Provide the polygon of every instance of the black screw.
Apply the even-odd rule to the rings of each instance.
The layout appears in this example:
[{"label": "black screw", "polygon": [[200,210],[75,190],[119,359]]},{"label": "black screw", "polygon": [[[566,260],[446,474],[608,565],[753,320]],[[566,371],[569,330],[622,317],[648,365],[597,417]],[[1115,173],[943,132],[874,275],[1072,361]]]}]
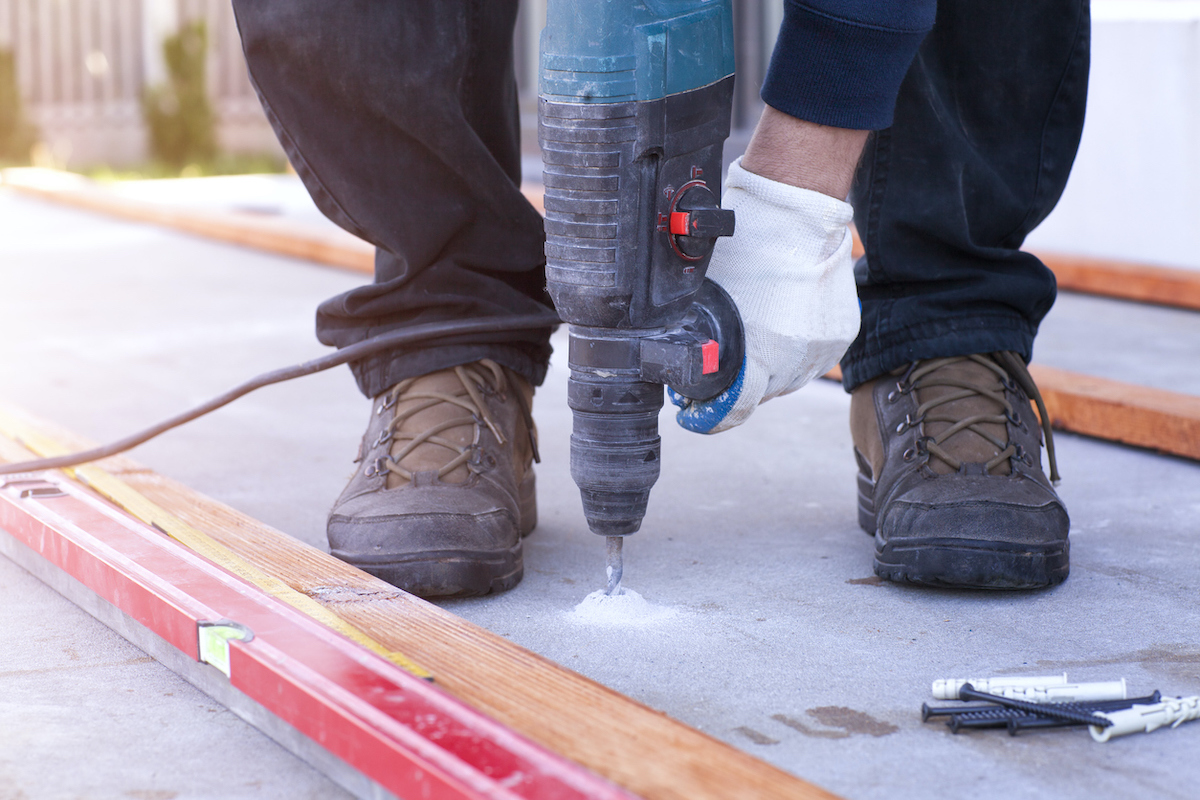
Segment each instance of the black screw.
[{"label": "black screw", "polygon": [[[1095,701],[1078,704],[1081,710],[1098,711],[1111,711],[1127,709],[1135,705],[1147,705],[1161,702],[1161,693],[1157,690],[1151,695],[1146,697],[1107,701]],[[1015,736],[1022,730],[1070,726],[1076,723],[1042,717],[1037,718],[1029,717],[1012,717],[1007,723],[1009,734]]]},{"label": "black screw", "polygon": [[1089,713],[1043,704],[1039,704],[976,691],[971,684],[964,684],[959,691],[959,699],[985,701],[1034,714],[1079,724],[1107,728],[1113,724],[1111,720]]}]

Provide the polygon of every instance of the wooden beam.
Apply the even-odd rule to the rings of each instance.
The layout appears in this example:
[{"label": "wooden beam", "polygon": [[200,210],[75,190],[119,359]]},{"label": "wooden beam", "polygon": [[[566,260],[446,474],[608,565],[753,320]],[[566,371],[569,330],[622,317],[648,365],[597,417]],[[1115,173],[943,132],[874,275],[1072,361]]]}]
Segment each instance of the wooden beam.
[{"label": "wooden beam", "polygon": [[158,225],[208,238],[367,274],[373,274],[374,247],[341,229],[329,226],[309,227],[293,220],[220,210],[176,206],[124,197],[80,176],[48,170],[25,168],[3,170],[4,185],[21,193],[73,207],[106,214],[124,219]]},{"label": "wooden beam", "polygon": [[[106,214],[124,219],[158,225],[212,239],[370,275],[374,272],[374,246],[339,228],[325,225],[310,227],[294,220],[238,212],[177,206],[124,197],[81,176],[49,170],[26,168],[3,169],[3,185],[27,195],[73,207]],[[540,213],[544,213],[541,186],[535,186],[524,194]]]},{"label": "wooden beam", "polygon": [[1035,364],[1029,368],[1043,396],[1052,424],[1055,428],[1193,459],[1200,460],[1200,397],[1125,383]]},{"label": "wooden beam", "polygon": [[1188,270],[1094,258],[1039,252],[1038,256],[1055,274],[1059,289],[1063,290],[1195,310],[1200,310],[1200,270]]},{"label": "wooden beam", "polygon": [[[1110,380],[1035,364],[1030,366],[1030,371],[1042,395],[1054,428],[1200,461],[1200,397]],[[822,377],[840,382],[843,377],[839,366]]]},{"label": "wooden beam", "polygon": [[[94,465],[141,498],[129,511],[139,517],[135,508],[158,507],[185,525],[202,532],[237,557],[313,600],[391,652],[400,653],[429,670],[437,686],[543,746],[641,796],[652,800],[694,798],[833,798],[830,794],[422,600],[400,590],[126,458],[119,457]],[[9,429],[0,433],[0,460],[24,457],[15,440],[46,437],[61,446],[79,450],[91,444],[62,429],[9,408]]]}]

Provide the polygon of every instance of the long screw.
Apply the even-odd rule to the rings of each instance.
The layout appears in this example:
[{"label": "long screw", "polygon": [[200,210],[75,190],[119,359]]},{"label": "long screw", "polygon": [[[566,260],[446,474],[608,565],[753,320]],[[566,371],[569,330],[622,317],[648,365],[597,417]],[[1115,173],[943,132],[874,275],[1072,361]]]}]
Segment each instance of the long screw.
[{"label": "long screw", "polygon": [[[1076,724],[1042,717],[1014,717],[1009,720],[1007,724],[1009,734],[1015,736],[1022,730],[1072,726]],[[1095,711],[1109,711],[1122,710],[1137,705],[1147,705],[1161,702],[1161,693],[1156,690],[1152,695],[1139,698],[1132,698],[1120,701],[1104,701],[1086,704],[1089,709]]]},{"label": "long screw", "polygon": [[1035,716],[1023,711],[1008,709],[999,709],[1006,713],[1001,715],[988,711],[982,711],[968,712],[951,716],[946,724],[954,734],[965,728],[981,728],[1004,727],[1013,719],[1018,717],[1031,719]]},{"label": "long screw", "polygon": [[[997,726],[1003,726],[1009,719],[1029,717],[1031,722],[1033,717],[1026,712],[998,706],[992,703],[975,702],[941,706],[932,706],[924,702],[922,706],[922,722],[935,717],[962,717],[965,724],[961,727],[988,727],[979,721],[994,717]],[[1051,707],[1088,712],[1118,710],[1128,708],[1136,704],[1151,704],[1161,701],[1161,693],[1157,691],[1153,694],[1145,697],[1096,701],[1080,701],[1067,703],[1039,704],[1039,708]],[[1031,727],[1044,727],[1041,725],[1035,725]]]},{"label": "long screw", "polygon": [[962,703],[952,706],[932,706],[927,703],[922,703],[922,721],[925,722],[932,718],[947,716],[952,716],[979,711],[986,711],[999,710],[995,704],[978,702],[979,703]]},{"label": "long screw", "polygon": [[1039,704],[976,691],[971,684],[964,684],[959,691],[960,699],[992,702],[999,705],[1056,719],[1103,728],[1111,727],[1112,723],[1109,719],[1089,713],[1063,708],[1055,708],[1048,704]]}]

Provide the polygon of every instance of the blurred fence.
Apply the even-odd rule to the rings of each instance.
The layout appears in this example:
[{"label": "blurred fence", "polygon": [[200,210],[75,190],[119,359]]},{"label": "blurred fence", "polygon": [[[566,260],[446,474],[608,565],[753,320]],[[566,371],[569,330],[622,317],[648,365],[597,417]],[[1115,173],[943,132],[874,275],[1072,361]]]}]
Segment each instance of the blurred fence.
[{"label": "blurred fence", "polygon": [[277,147],[248,80],[229,0],[0,0],[0,47],[14,50],[19,87],[30,119],[38,128],[55,162],[76,165],[104,162],[117,164],[135,162],[146,155],[140,101],[145,87],[165,81],[161,42],[184,21],[206,19],[209,35],[208,86],[219,121],[218,136],[224,150],[259,152]]},{"label": "blurred fence", "polygon": [[[55,161],[76,166],[104,162],[115,164],[136,162],[146,155],[140,101],[145,88],[165,80],[160,43],[183,22],[201,18],[207,20],[210,42],[208,86],[219,121],[218,138],[224,150],[244,153],[277,149],[247,77],[230,0],[0,0],[0,49],[12,48],[16,54],[18,79],[29,117],[38,127]],[[734,116],[734,128],[752,125],[761,107],[757,93],[782,12],[782,0],[734,0],[739,76]],[[522,4],[515,41],[518,82],[521,92],[527,146],[536,147],[536,86],[538,35],[544,23],[546,0],[526,0]]]}]

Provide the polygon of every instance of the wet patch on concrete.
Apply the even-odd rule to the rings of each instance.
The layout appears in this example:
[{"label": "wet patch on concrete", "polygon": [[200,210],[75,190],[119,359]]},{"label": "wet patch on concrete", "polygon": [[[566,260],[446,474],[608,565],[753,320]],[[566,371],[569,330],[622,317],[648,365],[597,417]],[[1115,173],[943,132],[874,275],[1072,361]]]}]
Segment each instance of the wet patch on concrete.
[{"label": "wet patch on concrete", "polygon": [[806,710],[806,713],[826,727],[841,728],[851,734],[864,734],[876,737],[882,737],[896,732],[900,729],[896,725],[877,719],[866,713],[845,707],[833,706],[824,706]]},{"label": "wet patch on concrete", "polygon": [[734,729],[734,732],[740,734],[754,743],[760,745],[772,745],[779,744],[779,741],[748,727],[742,726]]},{"label": "wet patch on concrete", "polygon": [[843,730],[820,730],[810,727],[803,722],[793,717],[782,714],[774,714],[772,719],[783,724],[804,735],[813,738],[836,739],[848,738],[851,734],[847,731]]},{"label": "wet patch on concrete", "polygon": [[[1173,677],[1195,681],[1200,681],[1200,649],[1189,643],[1155,644],[1149,647],[1111,656],[1093,659],[1041,660],[1037,662],[1037,667],[1057,670],[1095,666],[1136,664],[1152,671],[1156,670],[1169,672]],[[1174,687],[1167,687],[1163,690],[1169,695]]]}]

